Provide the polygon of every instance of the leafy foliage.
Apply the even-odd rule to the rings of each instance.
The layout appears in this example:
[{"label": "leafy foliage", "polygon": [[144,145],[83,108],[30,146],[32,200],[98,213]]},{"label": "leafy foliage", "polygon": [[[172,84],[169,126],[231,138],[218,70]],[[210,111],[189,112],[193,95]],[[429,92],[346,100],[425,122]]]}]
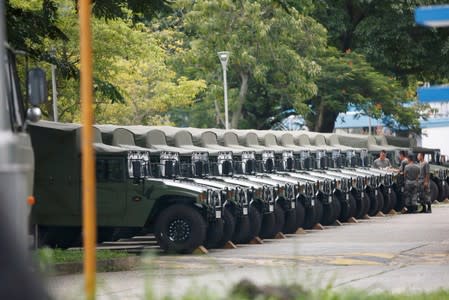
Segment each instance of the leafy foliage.
[{"label": "leafy foliage", "polygon": [[348,105],[354,106],[367,115],[378,118],[385,116],[391,117],[402,124],[408,124],[413,128],[419,127],[418,117],[413,107],[406,107],[404,104],[409,102],[406,92],[392,77],[388,77],[378,72],[365,60],[364,56],[350,51],[343,53],[334,48],[330,48],[323,52],[317,62],[323,66],[317,82],[318,88],[318,95],[311,100],[312,112],[308,118],[310,128],[319,131],[332,132],[335,120],[339,113],[347,110]]},{"label": "leafy foliage", "polygon": [[[310,128],[320,131],[331,131],[338,113],[346,111],[348,105],[356,106],[365,114],[390,120],[392,124],[406,126],[417,131],[419,113],[424,107],[409,102],[415,99],[415,91],[417,84],[427,81],[434,83],[447,82],[449,67],[442,62],[447,61],[449,53],[449,32],[445,29],[432,29],[415,26],[412,12],[417,5],[437,4],[437,0],[400,0],[396,1],[348,0],[323,1],[301,0],[243,0],[239,1],[227,0],[172,1],[166,0],[94,0],[93,4],[94,66],[95,109],[97,122],[132,124],[157,124],[166,123],[199,127],[224,126],[223,84],[222,71],[216,52],[226,50],[231,52],[227,73],[230,117],[233,128],[266,128],[268,119],[282,112],[293,109],[307,117]],[[79,121],[79,38],[76,0],[7,0],[5,4],[7,13],[7,26],[9,41],[14,48],[28,52],[32,62],[50,70],[50,63],[57,66],[59,118],[64,121]],[[44,116],[51,116],[51,104],[43,108]]]},{"label": "leafy foliage", "polygon": [[[176,62],[183,65],[177,69],[182,75],[204,79],[209,87],[202,96],[200,102],[193,107],[209,108],[209,113],[216,116],[205,124],[204,119],[191,122],[195,125],[206,126],[223,125],[222,86],[221,66],[216,52],[226,50],[231,52],[228,67],[229,96],[232,128],[256,126],[261,114],[253,109],[253,104],[265,107],[265,118],[273,113],[272,107],[282,103],[302,108],[305,100],[316,93],[316,86],[314,80],[320,68],[309,56],[325,44],[325,30],[311,18],[302,16],[293,8],[288,13],[278,5],[273,5],[272,1],[245,1],[215,0],[213,1],[198,1],[190,7],[187,2],[177,3],[185,9],[182,27],[185,28],[186,38],[190,40],[187,51],[177,56]],[[219,122],[210,124],[214,119]]]}]

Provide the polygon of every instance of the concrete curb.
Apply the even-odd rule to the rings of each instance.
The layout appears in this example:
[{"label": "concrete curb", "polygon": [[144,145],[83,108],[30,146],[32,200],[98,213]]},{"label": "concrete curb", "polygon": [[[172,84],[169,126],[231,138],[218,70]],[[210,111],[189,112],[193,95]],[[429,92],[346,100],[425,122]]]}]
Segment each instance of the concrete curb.
[{"label": "concrete curb", "polygon": [[[130,270],[137,267],[141,262],[141,256],[129,256],[127,257],[122,257],[113,259],[101,260],[97,260],[97,272],[110,272],[123,271]],[[53,275],[63,275],[81,273],[83,272],[83,262],[70,262],[66,263],[59,263],[50,265],[46,267],[45,273]]]}]

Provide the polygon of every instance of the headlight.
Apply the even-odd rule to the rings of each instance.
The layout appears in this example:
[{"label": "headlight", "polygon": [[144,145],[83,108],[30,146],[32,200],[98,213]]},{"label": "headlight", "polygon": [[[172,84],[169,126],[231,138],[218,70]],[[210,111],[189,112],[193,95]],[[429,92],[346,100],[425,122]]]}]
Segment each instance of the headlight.
[{"label": "headlight", "polygon": [[242,153],[242,160],[254,160],[255,158],[255,153],[253,152],[245,151],[243,152]]},{"label": "headlight", "polygon": [[218,157],[218,161],[232,160],[232,152],[219,152]]},{"label": "headlight", "polygon": [[166,160],[172,160],[179,161],[179,154],[176,152],[172,152],[166,151],[168,152],[163,151],[165,152],[161,152],[160,157],[160,159],[161,161]]},{"label": "headlight", "polygon": [[201,202],[205,203],[208,202],[208,191],[205,191],[201,192],[198,196],[198,201]]},{"label": "headlight", "polygon": [[339,158],[341,156],[340,151],[341,150],[336,149],[332,151],[332,159],[334,159],[334,160]]},{"label": "headlight", "polygon": [[301,160],[304,160],[310,157],[310,152],[307,150],[302,151],[300,152],[300,156]]},{"label": "headlight", "polygon": [[282,196],[283,194],[284,196],[285,191],[285,187],[283,186],[279,186],[278,189],[278,195]]},{"label": "headlight", "polygon": [[208,161],[209,159],[209,154],[207,152],[203,152],[201,156],[202,160],[204,161]]},{"label": "headlight", "polygon": [[274,159],[274,152],[272,151],[264,151],[262,154],[262,159],[264,160],[271,159],[269,158]]},{"label": "headlight", "polygon": [[291,151],[283,151],[282,154],[283,159],[285,159],[285,160],[289,158],[293,158],[293,152]]},{"label": "headlight", "polygon": [[349,151],[346,151],[346,156],[348,160],[351,160],[353,156],[354,158],[355,154],[355,151],[351,150],[347,150]]},{"label": "headlight", "polygon": [[364,159],[368,156],[368,150],[364,149],[361,151],[361,158]]},{"label": "headlight", "polygon": [[192,155],[192,161],[195,161],[202,160],[202,153],[198,152],[193,152]]}]

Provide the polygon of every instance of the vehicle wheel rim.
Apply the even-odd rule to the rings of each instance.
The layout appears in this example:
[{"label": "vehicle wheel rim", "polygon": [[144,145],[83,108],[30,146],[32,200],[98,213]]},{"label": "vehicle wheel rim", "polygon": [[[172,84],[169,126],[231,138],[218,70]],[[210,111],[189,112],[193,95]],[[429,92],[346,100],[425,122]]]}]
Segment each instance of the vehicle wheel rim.
[{"label": "vehicle wheel rim", "polygon": [[191,228],[189,223],[182,219],[175,219],[169,224],[168,231],[168,236],[171,241],[175,242],[179,242],[187,240],[191,233]]}]

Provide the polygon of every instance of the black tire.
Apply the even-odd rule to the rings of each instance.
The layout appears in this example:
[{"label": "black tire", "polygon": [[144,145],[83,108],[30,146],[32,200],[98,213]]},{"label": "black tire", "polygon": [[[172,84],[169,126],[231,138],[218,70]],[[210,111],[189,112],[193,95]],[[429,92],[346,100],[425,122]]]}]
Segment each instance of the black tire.
[{"label": "black tire", "polygon": [[391,210],[395,208],[396,204],[396,200],[393,195],[394,191],[392,190],[391,189],[391,194],[388,193],[388,188],[384,188],[382,193],[384,200],[384,205],[382,209],[381,210],[384,214],[388,214]]},{"label": "black tire", "polygon": [[341,194],[334,196],[335,201],[333,201],[334,209],[334,218],[335,218],[334,222],[338,219],[340,218],[342,207],[342,201],[345,201],[341,198]]},{"label": "black tire", "polygon": [[[340,214],[338,218],[338,220],[342,222],[346,222],[351,216],[351,205],[350,201],[346,200],[346,194],[341,194],[340,197],[342,200],[340,204],[341,208],[340,210]],[[348,194],[349,196],[350,198],[350,194]]]},{"label": "black tire", "polygon": [[439,193],[437,184],[432,180],[430,180],[430,186],[431,202],[432,202],[439,199]]},{"label": "black tire", "polygon": [[[370,201],[369,200],[369,198],[365,191],[361,191],[363,192],[357,192],[356,199],[356,213],[355,217],[359,219],[363,217],[368,209],[369,209],[369,205],[367,208],[366,206],[370,204],[366,200]],[[362,193],[363,195],[365,197],[362,197]]]},{"label": "black tire", "polygon": [[444,199],[448,199],[449,197],[449,185],[448,187],[447,183],[444,185],[443,186]]},{"label": "black tire", "polygon": [[315,202],[315,221],[314,225],[321,222],[321,221],[323,214],[323,203],[320,197],[317,197],[316,201]]},{"label": "black tire", "polygon": [[223,232],[221,238],[217,244],[217,248],[221,248],[229,241],[231,241],[235,231],[236,222],[234,217],[228,207],[224,207],[222,218],[223,222]]},{"label": "black tire", "polygon": [[261,228],[260,233],[259,232],[261,238],[273,238],[276,233],[272,234],[274,228],[276,223],[276,217],[274,212],[270,212],[272,213],[267,213],[263,215],[262,224]]},{"label": "black tire", "polygon": [[294,209],[289,209],[285,211],[285,223],[282,232],[289,234],[292,233],[296,232],[297,228],[298,229],[297,225],[296,210],[296,204]]},{"label": "black tire", "polygon": [[[381,211],[382,213],[387,214],[392,210],[395,204],[394,201],[392,194],[388,195],[388,191],[385,192],[387,193],[379,193],[379,195],[383,197],[384,201],[384,203],[383,207]],[[392,192],[393,194],[393,191]]]},{"label": "black tire", "polygon": [[38,247],[47,246],[53,248],[57,248],[66,249],[72,247],[81,245],[81,230],[79,227],[55,226],[38,226]]},{"label": "black tire", "polygon": [[310,229],[317,223],[316,220],[316,210],[314,206],[313,207],[309,207],[305,208],[305,215],[303,224],[303,228],[306,229]]},{"label": "black tire", "polygon": [[270,227],[267,226],[270,224],[265,224],[265,222],[263,223],[261,231],[261,237],[264,238],[274,238],[277,233],[282,231],[283,228],[285,223],[285,214],[283,209],[279,203],[276,203],[274,213],[274,224]]},{"label": "black tire", "polygon": [[209,222],[207,226],[206,239],[203,245],[207,248],[216,248],[220,246],[219,243],[223,235],[224,227],[224,223],[223,219],[216,219],[210,222]]},{"label": "black tire", "polygon": [[391,192],[395,194],[396,202],[395,206],[394,207],[395,211],[399,212],[403,211],[402,210],[405,206],[404,198],[402,193],[399,189],[397,192],[393,190],[393,191]]},{"label": "black tire", "polygon": [[298,228],[303,227],[305,220],[305,209],[301,201],[296,201],[296,227]]},{"label": "black tire", "polygon": [[357,212],[357,201],[353,194],[351,193],[349,193],[349,218],[354,217],[355,219]]},{"label": "black tire", "polygon": [[262,217],[261,213],[257,207],[255,205],[251,204],[249,207],[249,212],[250,230],[249,235],[246,242],[250,242],[254,237],[258,237],[261,229],[262,223]]},{"label": "black tire", "polygon": [[333,202],[337,200],[334,199],[330,204],[323,205],[323,213],[320,222],[323,225],[330,225],[334,224],[335,220],[336,220],[335,215],[334,206]]},{"label": "black tire", "polygon": [[363,214],[362,217],[368,214],[368,212],[370,205],[370,199],[367,193],[365,191],[364,194],[365,192],[365,197],[363,198],[364,202],[364,207],[365,209]]},{"label": "black tire", "polygon": [[154,227],[154,231],[156,239],[159,245],[164,251],[172,253],[192,253],[197,248],[203,244],[206,238],[207,225],[203,217],[200,212],[190,205],[180,204],[173,204],[166,208],[157,216]]},{"label": "black tire", "polygon": [[385,188],[380,190],[378,190],[377,201],[378,199],[378,210],[384,212],[384,210],[388,209],[388,213],[392,208],[391,203],[392,205],[390,197],[388,197],[388,192],[384,193]]},{"label": "black tire", "polygon": [[442,181],[438,178],[433,179],[435,180],[431,179],[430,180],[435,182],[437,186],[438,190],[438,199],[436,199],[440,202],[444,201],[445,197],[445,195],[443,190]]},{"label": "black tire", "polygon": [[397,205],[397,195],[396,193],[392,188],[391,193],[389,196],[390,200],[390,205],[391,207],[390,212],[392,208],[393,210]]},{"label": "black tire", "polygon": [[285,224],[285,212],[281,205],[278,203],[276,203],[275,208],[275,221],[274,234],[275,236],[278,232],[282,232],[283,229]]},{"label": "black tire", "polygon": [[378,197],[377,197],[374,189],[371,189],[369,193],[367,193],[369,196],[369,204],[368,215],[370,216],[374,216],[379,212],[380,206],[378,201]]},{"label": "black tire", "polygon": [[250,223],[249,218],[246,214],[245,216],[240,216],[236,218],[235,217],[236,222],[234,234],[232,238],[232,242],[236,244],[239,244],[246,243],[250,234]]}]

